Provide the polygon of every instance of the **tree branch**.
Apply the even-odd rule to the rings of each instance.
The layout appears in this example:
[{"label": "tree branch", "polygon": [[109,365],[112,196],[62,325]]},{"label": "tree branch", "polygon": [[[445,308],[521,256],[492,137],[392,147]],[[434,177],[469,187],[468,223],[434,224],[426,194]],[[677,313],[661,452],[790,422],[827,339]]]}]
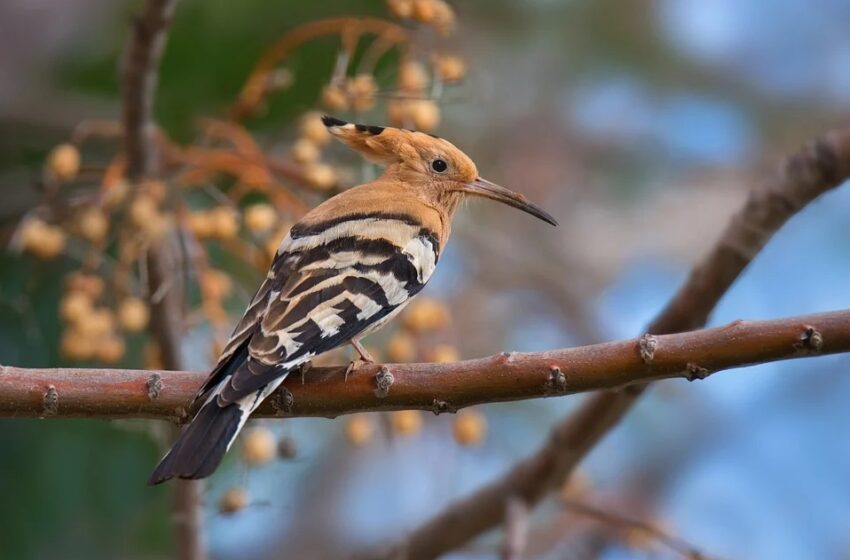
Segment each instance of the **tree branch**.
[{"label": "tree branch", "polygon": [[[159,155],[156,149],[153,107],[158,77],[158,70],[167,37],[167,33],[177,0],[146,0],[141,15],[135,20],[123,59],[121,72],[124,137],[124,147],[128,180],[135,182],[156,175],[159,167]],[[170,281],[169,272],[180,268],[173,263],[173,254],[165,243],[151,248],[147,256],[148,292],[151,296],[150,334],[157,342],[164,366],[169,369],[182,370],[180,350],[180,309],[179,294]],[[177,550],[176,557],[185,560],[203,560],[206,555],[201,537],[202,511],[201,505],[202,483],[194,481],[178,481],[174,488],[173,507],[173,520]]]},{"label": "tree branch", "polygon": [[[850,310],[834,312],[766,321],[738,321],[722,327],[671,335],[661,335],[537,353],[504,353],[490,357],[453,363],[429,363],[362,366],[345,380],[343,367],[311,368],[302,379],[295,374],[257,411],[259,416],[333,416],[363,411],[417,409],[446,412],[475,404],[562,395],[632,386],[663,378],[701,379],[720,370],[773,361],[850,351]],[[208,373],[198,372],[94,369],[34,369],[3,367],[0,371],[0,416],[77,417],[126,418],[130,417],[179,419]]]},{"label": "tree branch", "polygon": [[[715,306],[740,274],[782,225],[814,199],[850,178],[850,129],[841,129],[812,141],[797,153],[785,159],[775,177],[753,191],[744,205],[734,216],[711,251],[695,266],[685,283],[651,324],[648,331],[654,333],[678,332],[704,325]],[[550,489],[562,483],[582,459],[625,414],[643,393],[645,386],[632,386],[626,390],[599,393],[588,398],[579,409],[554,426],[548,442],[530,457],[520,461],[502,477],[452,504],[409,534],[393,553],[400,551],[408,560],[433,558],[461,546],[476,536],[504,522],[505,500],[514,495],[524,496],[531,506],[543,498]]]}]

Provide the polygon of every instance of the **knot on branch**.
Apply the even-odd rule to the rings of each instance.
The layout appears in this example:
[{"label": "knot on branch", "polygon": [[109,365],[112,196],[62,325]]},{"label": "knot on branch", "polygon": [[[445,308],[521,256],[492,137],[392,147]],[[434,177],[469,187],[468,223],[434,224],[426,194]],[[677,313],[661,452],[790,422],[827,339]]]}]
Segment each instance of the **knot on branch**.
[{"label": "knot on branch", "polygon": [[49,385],[43,396],[43,416],[52,416],[58,414],[59,404],[59,395],[55,385]]},{"label": "knot on branch", "polygon": [[685,377],[689,381],[701,380],[707,378],[711,372],[706,368],[702,367],[695,363],[689,362],[686,367]]},{"label": "knot on branch", "polygon": [[435,416],[444,413],[455,413],[457,410],[448,403],[448,402],[434,398],[431,409]]},{"label": "knot on branch", "polygon": [[565,374],[561,371],[560,367],[554,365],[550,367],[549,376],[546,385],[546,392],[550,394],[561,394],[567,391],[567,382]]},{"label": "knot on branch", "polygon": [[385,398],[389,393],[390,388],[394,382],[394,377],[393,375],[386,366],[381,366],[379,371],[375,377],[376,384],[375,395],[379,398]]},{"label": "knot on branch", "polygon": [[188,410],[185,407],[181,406],[176,408],[173,415],[169,417],[170,421],[177,425],[181,425],[187,422],[191,418]]},{"label": "knot on branch", "polygon": [[657,347],[658,341],[656,337],[649,333],[646,333],[639,339],[638,348],[640,356],[643,362],[648,365],[653,361]]},{"label": "knot on branch", "polygon": [[503,351],[499,353],[497,359],[498,363],[502,364],[506,364],[511,363],[514,359],[516,353],[514,352]]},{"label": "knot on branch", "polygon": [[285,387],[281,387],[273,399],[270,400],[271,407],[280,415],[288,415],[292,413],[294,402],[294,397],[290,391]]},{"label": "knot on branch", "polygon": [[805,326],[799,341],[794,343],[793,347],[797,352],[816,353],[820,353],[823,346],[823,337],[821,333],[812,326]]},{"label": "knot on branch", "polygon": [[153,373],[146,382],[146,386],[148,399],[152,401],[157,399],[160,395],[163,388],[162,378],[161,374],[157,373]]}]

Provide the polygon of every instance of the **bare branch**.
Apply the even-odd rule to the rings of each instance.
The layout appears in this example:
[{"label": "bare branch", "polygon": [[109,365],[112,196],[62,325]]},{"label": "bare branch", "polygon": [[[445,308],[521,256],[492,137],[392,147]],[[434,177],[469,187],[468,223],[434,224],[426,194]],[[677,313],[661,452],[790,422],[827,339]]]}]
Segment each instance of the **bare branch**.
[{"label": "bare branch", "polygon": [[692,545],[649,522],[635,519],[601,508],[579,500],[568,498],[562,498],[561,501],[566,508],[575,513],[601,522],[622,530],[638,531],[663,545],[686,560],[708,560],[708,556]]},{"label": "bare branch", "polygon": [[[596,390],[628,387],[658,379],[678,377],[695,380],[725,369],[792,358],[850,352],[850,310],[765,321],[738,321],[723,327],[672,335],[654,335],[651,360],[641,355],[643,338],[537,353],[504,353],[480,359],[449,363],[390,364],[360,367],[345,380],[343,367],[310,368],[302,381],[300,375],[294,375],[258,410],[258,416],[333,416],[364,411],[415,409],[447,412],[482,403],[564,395]],[[190,401],[208,374],[199,372],[98,369],[33,369],[6,367],[0,370],[0,416],[127,418],[131,417],[183,419]],[[555,458],[546,454],[546,461],[538,460],[531,469],[552,477]],[[578,436],[563,428],[554,435],[557,441],[571,441]],[[381,380],[391,374],[393,383],[381,388]],[[606,392],[607,398],[617,400],[623,392]],[[44,405],[52,386],[51,411]],[[537,491],[525,490],[517,495],[528,498]],[[595,414],[595,408],[585,405],[586,414]]]},{"label": "bare branch", "polygon": [[141,15],[135,19],[131,36],[124,55],[121,77],[122,89],[124,137],[128,179],[135,180],[150,174],[156,166],[153,137],[155,130],[153,119],[153,102],[158,79],[158,67],[165,44],[168,28],[177,0],[148,0],[145,4]]},{"label": "bare branch", "polygon": [[[752,192],[745,204],[735,215],[713,248],[693,269],[688,279],[649,327],[649,333],[679,332],[704,325],[715,306],[745,268],[784,223],[820,195],[838,186],[850,177],[850,129],[841,129],[812,141],[797,153],[785,159],[776,176]],[[547,443],[533,455],[519,462],[502,477],[454,503],[412,532],[401,546],[410,560],[433,558],[462,545],[483,532],[503,523],[505,502],[508,497],[518,493],[526,497],[532,506],[567,477],[581,460],[626,413],[641,395],[646,386],[633,386],[623,391],[598,393],[585,401],[579,409],[556,424]]]}]

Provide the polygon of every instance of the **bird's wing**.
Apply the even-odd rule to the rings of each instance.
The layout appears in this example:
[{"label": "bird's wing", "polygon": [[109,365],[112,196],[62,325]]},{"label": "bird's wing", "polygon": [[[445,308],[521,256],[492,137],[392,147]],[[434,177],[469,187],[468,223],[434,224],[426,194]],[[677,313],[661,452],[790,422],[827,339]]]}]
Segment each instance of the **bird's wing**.
[{"label": "bird's wing", "polygon": [[403,305],[426,284],[438,260],[439,246],[435,234],[422,227],[411,218],[397,215],[373,215],[353,214],[346,220],[337,219],[293,230],[283,243],[268,278],[259,291],[227,347],[230,354],[206,384],[207,389],[213,388],[229,377],[216,393],[221,407],[244,399],[311,358],[342,344],[361,333]]}]

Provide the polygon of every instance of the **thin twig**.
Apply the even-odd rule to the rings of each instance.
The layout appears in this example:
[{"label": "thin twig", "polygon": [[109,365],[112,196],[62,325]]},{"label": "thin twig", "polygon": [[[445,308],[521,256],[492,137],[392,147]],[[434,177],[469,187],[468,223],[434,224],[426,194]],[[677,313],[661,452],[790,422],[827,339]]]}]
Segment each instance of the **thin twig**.
[{"label": "thin twig", "polygon": [[634,519],[594,506],[582,501],[562,497],[561,502],[566,508],[575,513],[621,529],[640,531],[688,560],[708,560],[708,556],[692,545],[677,537],[670,534],[651,523]]}]

